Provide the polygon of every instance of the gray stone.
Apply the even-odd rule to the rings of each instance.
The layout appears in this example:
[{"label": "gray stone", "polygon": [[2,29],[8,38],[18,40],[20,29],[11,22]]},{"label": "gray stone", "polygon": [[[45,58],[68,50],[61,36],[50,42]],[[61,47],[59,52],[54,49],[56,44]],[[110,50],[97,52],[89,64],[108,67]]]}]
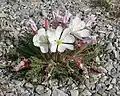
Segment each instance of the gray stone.
[{"label": "gray stone", "polygon": [[104,85],[109,85],[110,84],[110,80],[107,79],[104,83],[106,84]]},{"label": "gray stone", "polygon": [[110,64],[106,66],[107,71],[109,71],[109,72],[113,69],[113,65],[111,64]]},{"label": "gray stone", "polygon": [[70,90],[71,96],[78,96],[79,94],[78,90]]},{"label": "gray stone", "polygon": [[92,94],[92,96],[101,96],[101,95],[97,93],[93,93],[95,94]]},{"label": "gray stone", "polygon": [[108,37],[109,39],[113,39],[115,35],[113,31],[112,33],[110,33]]},{"label": "gray stone", "polygon": [[43,94],[44,92],[44,87],[40,85],[38,85],[36,89],[36,92],[40,93],[38,94]]},{"label": "gray stone", "polygon": [[51,96],[51,91],[48,87],[47,89],[45,89],[44,93],[40,94],[40,96]]},{"label": "gray stone", "polygon": [[6,95],[4,96],[15,96],[15,94],[13,93],[6,93]]},{"label": "gray stone", "polygon": [[113,78],[111,82],[112,84],[116,84],[116,78]]},{"label": "gray stone", "polygon": [[115,75],[117,72],[116,68],[113,68],[111,71],[111,75]]},{"label": "gray stone", "polygon": [[114,88],[113,88],[108,92],[112,93],[116,93],[116,89]]},{"label": "gray stone", "polygon": [[94,91],[95,87],[95,83],[93,82],[94,83],[89,83],[91,84],[87,87],[92,91],[92,94],[95,90]]},{"label": "gray stone", "polygon": [[30,88],[34,88],[34,87],[31,83],[27,83],[26,82],[25,87]]},{"label": "gray stone", "polygon": [[54,88],[52,95],[53,96],[69,96],[67,94],[62,91],[58,89]]},{"label": "gray stone", "polygon": [[118,91],[117,94],[119,96],[120,95],[120,91]]},{"label": "gray stone", "polygon": [[3,17],[7,17],[8,15],[3,12],[1,14],[0,12],[0,17],[3,18]]},{"label": "gray stone", "polygon": [[119,59],[119,51],[113,50],[114,55],[116,59]]},{"label": "gray stone", "polygon": [[113,88],[113,85],[111,84],[108,85],[110,86],[106,89],[109,90]]},{"label": "gray stone", "polygon": [[98,93],[102,95],[104,92],[106,88],[105,87],[105,86],[101,88],[98,90]]},{"label": "gray stone", "polygon": [[113,30],[112,26],[108,24],[107,27],[109,30]]},{"label": "gray stone", "polygon": [[106,48],[107,51],[111,50],[109,51],[111,51],[115,49],[116,48],[112,45],[111,41],[110,44],[109,42]]},{"label": "gray stone", "polygon": [[92,95],[89,90],[85,89],[80,95],[81,96],[92,96]]},{"label": "gray stone", "polygon": [[101,76],[100,82],[105,82],[105,81],[108,77],[107,76],[103,76],[102,78]]},{"label": "gray stone", "polygon": [[104,92],[106,88],[106,85],[103,83],[99,83],[98,85],[97,83],[96,90],[99,94],[100,94]]},{"label": "gray stone", "polygon": [[30,96],[30,94],[27,90],[26,92],[22,92],[20,96]]}]

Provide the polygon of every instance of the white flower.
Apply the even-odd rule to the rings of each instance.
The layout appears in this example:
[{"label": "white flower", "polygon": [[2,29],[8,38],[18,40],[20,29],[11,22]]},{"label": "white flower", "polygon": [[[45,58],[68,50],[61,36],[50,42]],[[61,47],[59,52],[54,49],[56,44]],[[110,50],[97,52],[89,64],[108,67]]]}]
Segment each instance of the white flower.
[{"label": "white flower", "polygon": [[69,27],[71,30],[73,35],[80,39],[82,37],[86,37],[90,36],[90,34],[89,30],[85,29],[84,29],[86,25],[84,21],[81,21],[81,20],[77,15],[72,21],[69,26]]},{"label": "white flower", "polygon": [[43,53],[47,53],[48,51],[48,45],[49,41],[48,43],[48,37],[47,36],[44,28],[40,28],[42,29],[39,29],[37,34],[33,37],[33,40],[34,46],[39,47],[40,47],[41,52]]},{"label": "white flower", "polygon": [[75,40],[74,36],[70,35],[70,30],[71,29],[67,28],[63,30],[61,26],[58,26],[56,30],[50,30],[50,29],[46,32],[48,33],[48,37],[50,44],[50,48],[51,52],[56,52],[58,50],[60,52],[64,52],[66,48],[67,49],[73,50],[74,48],[74,46],[72,44]]}]

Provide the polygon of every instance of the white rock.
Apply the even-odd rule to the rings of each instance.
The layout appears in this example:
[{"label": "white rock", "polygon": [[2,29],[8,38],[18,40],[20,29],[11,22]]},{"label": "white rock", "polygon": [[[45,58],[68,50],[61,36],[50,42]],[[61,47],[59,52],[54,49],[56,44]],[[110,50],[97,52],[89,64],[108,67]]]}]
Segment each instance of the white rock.
[{"label": "white rock", "polygon": [[69,96],[67,94],[60,90],[55,88],[53,91],[52,96]]},{"label": "white rock", "polygon": [[79,94],[78,90],[70,90],[71,96],[78,96]]},{"label": "white rock", "polygon": [[111,83],[107,89],[108,90],[112,89],[113,87],[113,85]]},{"label": "white rock", "polygon": [[40,93],[38,94],[43,94],[44,92],[44,87],[40,85],[38,85],[36,89],[36,92]]},{"label": "white rock", "polygon": [[3,18],[3,17],[7,17],[8,15],[3,12],[1,14],[0,12],[0,17]]},{"label": "white rock", "polygon": [[107,46],[106,50],[114,50],[115,49],[112,44],[111,41]]},{"label": "white rock", "polygon": [[112,84],[116,84],[116,78],[113,78],[111,82]]},{"label": "white rock", "polygon": [[35,87],[30,83],[27,83],[26,82],[25,87],[31,88]]},{"label": "white rock", "polygon": [[82,96],[91,96],[92,94],[88,91],[90,90],[85,89],[87,90],[85,90],[79,95]]},{"label": "white rock", "polygon": [[115,56],[115,58],[119,59],[119,51],[113,50],[113,52]]},{"label": "white rock", "polygon": [[115,35],[113,32],[111,33],[110,33],[108,37],[109,39],[113,39]]},{"label": "white rock", "polygon": [[100,59],[97,55],[96,60],[96,61],[99,65],[100,63]]},{"label": "white rock", "polygon": [[109,30],[113,30],[112,26],[108,24],[107,26]]}]

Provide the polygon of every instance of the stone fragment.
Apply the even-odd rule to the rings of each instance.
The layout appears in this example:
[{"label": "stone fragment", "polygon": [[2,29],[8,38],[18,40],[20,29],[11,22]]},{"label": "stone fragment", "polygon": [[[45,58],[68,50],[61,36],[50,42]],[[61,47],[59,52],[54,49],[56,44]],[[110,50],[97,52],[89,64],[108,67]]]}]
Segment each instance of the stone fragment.
[{"label": "stone fragment", "polygon": [[115,35],[113,31],[112,33],[110,33],[108,37],[109,39],[113,39]]},{"label": "stone fragment", "polygon": [[31,83],[27,83],[26,82],[25,87],[30,88],[34,88],[34,87]]},{"label": "stone fragment", "polygon": [[44,92],[44,87],[40,85],[38,85],[36,89],[36,92],[40,93],[38,94],[43,94]]},{"label": "stone fragment", "polygon": [[89,90],[85,89],[80,95],[81,96],[92,96],[92,95]]},{"label": "stone fragment", "polygon": [[119,59],[119,51],[113,50],[114,56],[116,59]]},{"label": "stone fragment", "polygon": [[3,12],[1,14],[0,12],[0,17],[3,18],[3,17],[7,17],[8,15]]},{"label": "stone fragment", "polygon": [[44,93],[40,94],[40,96],[51,96],[51,91],[48,87],[47,89],[45,89]]},{"label": "stone fragment", "polygon": [[109,51],[111,51],[115,49],[111,42],[109,43],[108,44],[106,48],[107,51],[111,50]]},{"label": "stone fragment", "polygon": [[62,91],[58,89],[54,88],[52,95],[53,96],[69,96],[67,94]]},{"label": "stone fragment", "polygon": [[23,92],[22,92],[20,96],[30,96],[30,93],[27,91]]},{"label": "stone fragment", "polygon": [[110,86],[106,89],[109,90],[113,88],[113,85],[111,84],[108,85]]},{"label": "stone fragment", "polygon": [[105,81],[108,77],[107,76],[103,76],[100,80],[100,82],[105,82]]},{"label": "stone fragment", "polygon": [[70,90],[71,96],[78,96],[79,94],[78,90]]},{"label": "stone fragment", "polygon": [[113,69],[113,65],[111,64],[110,64],[106,66],[107,71],[109,71],[109,72]]}]

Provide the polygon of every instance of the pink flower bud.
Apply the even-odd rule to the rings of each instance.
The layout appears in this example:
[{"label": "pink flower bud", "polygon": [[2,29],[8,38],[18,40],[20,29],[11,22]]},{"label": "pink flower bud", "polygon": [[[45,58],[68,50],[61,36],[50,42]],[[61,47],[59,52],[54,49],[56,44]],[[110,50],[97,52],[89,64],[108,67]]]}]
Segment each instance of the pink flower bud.
[{"label": "pink flower bud", "polygon": [[20,71],[21,70],[29,67],[30,63],[28,59],[24,59],[21,61],[20,62],[15,68],[14,66],[15,71]]},{"label": "pink flower bud", "polygon": [[49,27],[48,19],[46,18],[45,17],[44,24],[45,29],[48,29]]},{"label": "pink flower bud", "polygon": [[30,18],[28,22],[28,23],[33,31],[35,33],[33,34],[37,34],[37,30],[38,30],[36,25],[34,21]]}]

